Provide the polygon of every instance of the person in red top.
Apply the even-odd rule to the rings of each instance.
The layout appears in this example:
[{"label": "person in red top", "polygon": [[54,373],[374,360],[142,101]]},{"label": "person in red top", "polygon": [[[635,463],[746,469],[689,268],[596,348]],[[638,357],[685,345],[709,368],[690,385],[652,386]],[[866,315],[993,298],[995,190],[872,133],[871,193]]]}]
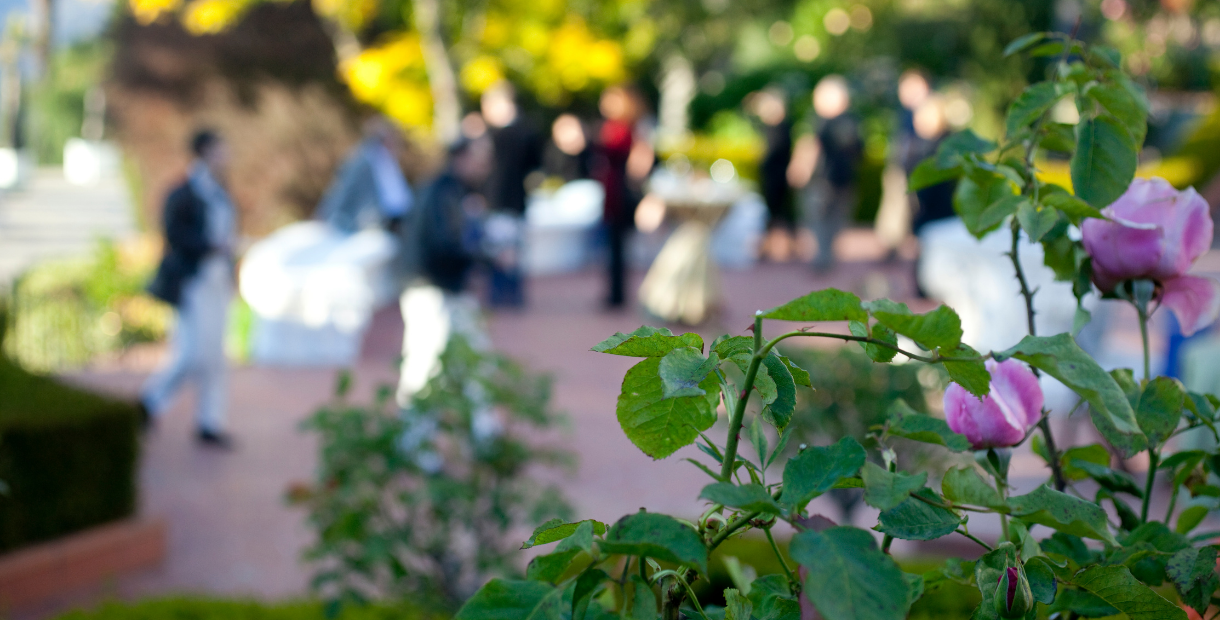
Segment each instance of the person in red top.
[{"label": "person in red top", "polygon": [[603,219],[608,235],[608,290],[606,305],[610,308],[622,308],[625,302],[626,241],[634,225],[634,210],[638,201],[636,184],[646,176],[652,164],[651,149],[644,141],[638,140],[635,134],[635,124],[639,117],[640,106],[634,93],[621,86],[615,86],[606,89],[600,97],[599,109],[604,118],[598,137],[598,156],[594,166],[594,178],[604,185],[605,193]]}]

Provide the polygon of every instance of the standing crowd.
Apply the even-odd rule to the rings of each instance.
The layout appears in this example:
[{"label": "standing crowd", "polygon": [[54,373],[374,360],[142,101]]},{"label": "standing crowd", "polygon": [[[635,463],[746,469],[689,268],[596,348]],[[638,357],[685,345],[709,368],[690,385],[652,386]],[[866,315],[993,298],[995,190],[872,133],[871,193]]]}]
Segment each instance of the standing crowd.
[{"label": "standing crowd", "polygon": [[[656,163],[652,124],[643,96],[628,86],[606,88],[599,100],[600,122],[593,127],[569,112],[555,117],[547,140],[521,112],[512,86],[504,81],[483,92],[479,109],[462,120],[462,135],[447,147],[444,168],[424,183],[408,179],[401,164],[408,146],[399,129],[381,115],[366,119],[362,139],[342,165],[319,204],[315,217],[343,235],[376,228],[392,235],[398,248],[393,264],[404,325],[403,360],[396,401],[405,409],[436,372],[439,358],[452,334],[461,334],[475,347],[490,346],[480,316],[480,297],[491,308],[524,308],[528,296],[523,265],[527,195],[539,185],[593,178],[604,188],[603,227],[606,249],[604,306],[612,311],[626,306],[627,249],[646,182]],[[154,423],[187,380],[197,383],[197,438],[204,446],[229,447],[232,442],[225,425],[226,373],[224,350],[227,311],[234,292],[234,251],[238,218],[225,184],[229,152],[222,135],[203,129],[189,143],[194,162],[186,179],[168,195],[164,211],[165,255],[149,292],[174,306],[178,315],[168,363],[147,381],[140,398],[146,427]],[[746,98],[746,109],[758,119],[766,148],[758,168],[759,190],[769,213],[768,232],[760,249],[765,257],[782,262],[794,254],[811,260],[817,272],[834,268],[834,238],[855,214],[864,143],[846,79],[832,75],[821,80],[812,92],[813,126],[801,132],[791,118],[787,92],[771,86]],[[893,158],[904,174],[934,149],[946,132],[945,120],[917,74],[905,75],[899,89],[903,106]],[[952,214],[951,186],[922,189],[916,201],[915,227]],[[486,294],[472,293],[472,274],[477,268],[485,274]],[[895,216],[909,226],[912,214],[899,211]]]}]

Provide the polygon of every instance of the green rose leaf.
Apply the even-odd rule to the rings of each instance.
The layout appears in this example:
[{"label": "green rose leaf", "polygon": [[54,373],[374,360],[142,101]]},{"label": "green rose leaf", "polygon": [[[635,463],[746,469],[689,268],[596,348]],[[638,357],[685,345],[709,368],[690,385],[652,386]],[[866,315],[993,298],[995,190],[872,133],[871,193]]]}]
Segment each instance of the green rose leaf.
[{"label": "green rose leaf", "polygon": [[570,567],[573,560],[584,552],[591,552],[593,540],[594,521],[588,520],[579,523],[575,531],[569,536],[563,539],[553,553],[535,557],[529,564],[527,570],[527,578],[537,580],[555,583],[565,574]]},{"label": "green rose leaf", "polygon": [[1109,114],[1113,116],[1126,131],[1132,143],[1138,147],[1143,144],[1147,129],[1147,118],[1146,109],[1141,106],[1141,102],[1121,84],[1095,83],[1084,91],[1085,96],[1097,101]]},{"label": "green rose leaf", "polygon": [[761,316],[766,319],[808,322],[851,320],[863,321],[868,318],[861,304],[860,299],[854,294],[836,289],[830,288],[813,292],[764,312]]},{"label": "green rose leaf", "polygon": [[1133,577],[1127,566],[1094,566],[1086,569],[1072,580],[1075,585],[1093,594],[1126,615],[1131,620],[1186,620],[1187,616],[1184,610],[1167,600]]},{"label": "green rose leaf", "polygon": [[564,589],[555,587],[539,581],[524,581],[495,578],[478,590],[472,598],[465,603],[455,616],[455,620],[560,620]]},{"label": "green rose leaf", "polygon": [[778,356],[787,368],[796,385],[806,387],[812,387],[811,378],[809,372],[799,367],[787,357],[776,353],[773,348],[771,354]]},{"label": "green rose leaf", "polygon": [[1059,222],[1059,212],[1055,209],[1044,206],[1040,208],[1028,200],[1023,200],[1017,205],[1016,213],[1018,221],[1029,237],[1034,242],[1040,242]]},{"label": "green rose leaf", "polygon": [[962,170],[960,166],[954,166],[942,169],[934,158],[928,158],[919,163],[912,171],[908,181],[908,191],[913,192],[954,180],[961,176]]},{"label": "green rose leaf", "polygon": [[1064,191],[1049,192],[1040,199],[1045,206],[1053,207],[1064,213],[1073,223],[1079,225],[1086,218],[1094,218],[1101,219],[1105,216],[1098,209],[1083,200]]},{"label": "green rose leaf", "polygon": [[[962,521],[962,517],[951,510],[932,505],[913,497],[909,497],[897,506],[882,512],[879,516],[877,530],[898,539],[911,540],[931,540],[945,536],[955,531]],[[942,499],[929,489],[923,487],[913,494],[937,503],[943,503]]]},{"label": "green rose leaf", "polygon": [[1011,104],[1008,111],[1006,121],[1006,132],[1011,136],[1030,126],[1040,118],[1057,102],[1061,95],[1056,84],[1051,81],[1037,82],[1024,90]]},{"label": "green rose leaf", "polygon": [[1112,544],[1118,544],[1109,530],[1105,511],[1098,505],[1052,489],[1044,485],[1029,494],[1008,498],[1010,514],[1028,523],[1037,523],[1068,534],[1100,540]]},{"label": "green rose leaf", "polygon": [[1057,588],[1055,575],[1050,562],[1046,557],[1036,557],[1025,563],[1024,568],[1034,599],[1048,605],[1055,601]]},{"label": "green rose leaf", "polygon": [[890,557],[879,549],[872,535],[863,530],[846,526],[830,527],[822,532],[807,531],[794,535],[790,547],[790,555],[807,570],[804,593],[825,620],[902,620],[906,617],[909,586],[903,573]]},{"label": "green rose leaf", "polygon": [[642,326],[630,334],[617,333],[591,348],[595,352],[634,357],[662,357],[676,348],[689,347],[702,351],[705,344],[698,333],[686,333],[675,337],[669,329],[646,326]]},{"label": "green rose leaf", "polygon": [[753,604],[747,597],[742,595],[736,588],[728,588],[724,592],[726,602],[725,613],[725,620],[751,620],[753,609]]},{"label": "green rose leaf", "polygon": [[1014,40],[1004,49],[1003,54],[1005,57],[1022,52],[1044,41],[1046,37],[1046,33],[1042,32],[1034,32],[1022,36]]},{"label": "green rose leaf", "polygon": [[1175,531],[1184,534],[1188,533],[1198,526],[1207,515],[1209,511],[1208,506],[1196,505],[1187,508],[1180,513],[1175,527]]},{"label": "green rose leaf", "polygon": [[866,454],[862,446],[853,438],[849,436],[828,447],[809,447],[788,460],[783,475],[783,493],[781,497],[782,503],[796,512],[800,512],[811,499],[831,489],[842,478],[854,476],[865,463]]},{"label": "green rose leaf", "polygon": [[966,129],[953,134],[944,139],[937,150],[936,159],[938,165],[942,168],[947,168],[957,165],[967,155],[981,155],[993,151],[997,146],[995,142],[981,138],[970,129]]},{"label": "green rose leaf", "polygon": [[655,594],[647,582],[637,574],[633,574],[630,578],[633,587],[632,606],[629,618],[633,620],[657,620],[657,603]]},{"label": "green rose leaf", "polygon": [[971,444],[965,436],[952,431],[944,420],[916,412],[900,399],[891,406],[891,420],[888,432],[891,435],[925,443],[941,445],[955,452],[971,451]]},{"label": "green rose leaf", "polygon": [[1099,618],[1120,615],[1119,610],[1110,605],[1097,596],[1083,590],[1072,588],[1060,590],[1054,602],[1047,609],[1048,613],[1055,613],[1072,612],[1082,618]]},{"label": "green rose leaf", "polygon": [[896,507],[908,498],[910,494],[923,487],[927,479],[927,472],[922,472],[916,475],[911,475],[899,472],[889,472],[884,468],[872,462],[866,462],[861,470],[861,477],[865,486],[865,492],[864,499],[867,504],[883,511]]},{"label": "green rose leaf", "polygon": [[1069,334],[1061,334],[1051,337],[1027,336],[1013,348],[993,355],[998,362],[1013,356],[1030,364],[1062,382],[1088,402],[1095,427],[1126,457],[1130,457],[1143,448],[1145,438],[1140,430],[1130,403],[1123,391],[1111,376],[1080,348]]},{"label": "green rose leaf", "polygon": [[1070,462],[1071,467],[1084,473],[1097,482],[1104,488],[1114,493],[1123,492],[1138,498],[1142,498],[1144,494],[1127,473],[1115,471],[1107,466],[1097,464],[1093,462],[1075,459]]},{"label": "green rose leaf", "polygon": [[[1077,446],[1064,451],[1061,456],[1061,465],[1064,476],[1070,480],[1082,480],[1090,477],[1089,473],[1072,465],[1073,461],[1078,460],[1108,467],[1111,457],[1109,450],[1099,444],[1092,444],[1087,446]],[[1040,454],[1045,459],[1049,458],[1044,454]]]},{"label": "green rose leaf", "polygon": [[968,230],[977,238],[981,238],[998,227],[1005,217],[1015,212],[1017,206],[1022,198],[1014,192],[1011,183],[1004,176],[985,170],[974,168],[960,178],[954,194],[953,203],[955,210]]},{"label": "green rose leaf", "polygon": [[641,512],[623,517],[611,529],[599,546],[603,551],[614,554],[643,556],[665,561],[693,566],[703,574],[707,575],[707,550],[699,536],[694,530],[669,516],[656,513]]},{"label": "green rose leaf", "polygon": [[705,396],[707,392],[699,386],[717,367],[720,361],[718,356],[714,351],[706,358],[696,349],[689,347],[675,348],[660,359],[659,370],[663,388],[663,398],[667,399],[694,396]]},{"label": "green rose leaf", "polygon": [[897,336],[892,330],[880,323],[875,323],[870,330],[866,322],[853,321],[848,324],[852,335],[863,338],[871,337],[882,342],[889,343],[890,347],[864,342],[858,342],[869,358],[878,363],[887,363],[893,360],[897,353]]},{"label": "green rose leaf", "polygon": [[737,485],[730,483],[721,482],[708,485],[701,491],[700,498],[718,504],[751,512],[761,512],[778,515],[782,513],[782,509],[765,488],[758,484]]},{"label": "green rose leaf", "polygon": [[1220,586],[1220,579],[1216,575],[1217,547],[1213,545],[1198,549],[1191,547],[1183,549],[1172,556],[1167,566],[1167,574],[1177,587],[1183,602],[1203,616],[1210,605],[1211,597]]},{"label": "green rose leaf", "polygon": [[591,527],[591,534],[602,535],[607,531],[607,526],[603,523],[593,520],[587,520],[570,523],[556,517],[544,523],[536,528],[530,538],[522,544],[521,549],[528,549],[532,547],[562,540],[577,533],[578,529],[587,523]]},{"label": "green rose leaf", "polygon": [[960,318],[950,307],[942,305],[933,311],[923,314],[914,314],[882,309],[871,310],[877,321],[899,334],[909,337],[927,350],[934,350],[938,348],[955,349],[960,343],[962,335]]},{"label": "green rose leaf", "polygon": [[1139,425],[1151,445],[1158,445],[1172,434],[1179,424],[1186,399],[1185,389],[1179,381],[1173,378],[1161,376],[1151,380],[1142,389],[1135,412]]},{"label": "green rose leaf", "polygon": [[763,413],[764,418],[782,432],[790,421],[795,410],[796,402],[796,384],[788,366],[779,355],[771,353],[763,361],[768,375],[774,383],[776,392],[775,398],[769,403]]},{"label": "green rose leaf", "polygon": [[659,369],[662,358],[650,357],[632,367],[624,378],[616,410],[617,418],[625,434],[642,451],[655,459],[665,458],[677,450],[694,442],[701,432],[711,427],[717,419],[716,408],[719,401],[719,383],[714,373],[709,375],[697,386],[706,393],[700,396],[688,396],[666,399]]},{"label": "green rose leaf", "polygon": [[[985,397],[989,392],[991,378],[982,359],[970,361],[946,361],[942,364],[952,380],[979,398]],[[978,352],[964,343],[947,350],[942,348],[939,352],[942,357],[966,358],[979,356]]]},{"label": "green rose leaf", "polygon": [[942,492],[946,498],[956,504],[969,505],[1000,509],[1006,509],[1005,503],[995,488],[981,477],[974,468],[969,467],[951,469],[946,472],[942,480]]},{"label": "green rose leaf", "polygon": [[572,620],[583,620],[591,600],[602,585],[611,579],[605,571],[595,568],[591,568],[583,573],[577,578],[572,595]]},{"label": "green rose leaf", "polygon": [[1070,162],[1071,176],[1076,195],[1100,209],[1109,205],[1125,192],[1134,176],[1137,165],[1137,147],[1125,127],[1110,118],[1084,119],[1077,127],[1077,149]]}]

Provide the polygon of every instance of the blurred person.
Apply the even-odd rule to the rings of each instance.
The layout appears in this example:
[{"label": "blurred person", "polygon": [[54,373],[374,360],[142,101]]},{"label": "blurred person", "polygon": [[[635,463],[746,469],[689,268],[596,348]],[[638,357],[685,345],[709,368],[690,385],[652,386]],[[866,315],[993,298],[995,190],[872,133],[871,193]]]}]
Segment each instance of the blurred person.
[{"label": "blurred person", "polygon": [[647,175],[653,163],[651,145],[636,136],[636,124],[640,117],[642,104],[634,92],[623,86],[613,86],[604,90],[599,100],[599,110],[604,119],[599,132],[597,158],[594,167],[594,178],[601,182],[605,191],[603,222],[607,232],[608,249],[606,306],[610,309],[620,309],[625,305],[626,245],[634,224],[635,208],[638,203],[638,185]]},{"label": "blurred person", "polygon": [[908,191],[907,180],[916,162],[912,165],[909,155],[915,135],[913,124],[914,111],[930,96],[930,86],[924,74],[916,69],[909,69],[902,74],[897,84],[898,107],[896,125],[892,140],[894,147],[890,149],[890,156],[882,176],[882,198],[874,226],[877,236],[887,250],[887,258],[892,259],[897,256],[898,249],[912,232],[912,216],[917,210],[916,197]]},{"label": "blurred person", "polygon": [[754,93],[749,102],[750,111],[757,116],[762,124],[765,143],[765,152],[759,166],[759,179],[760,189],[769,213],[768,232],[763,244],[764,254],[772,260],[782,262],[790,259],[795,223],[790,196],[790,187],[787,177],[787,171],[791,163],[793,146],[792,135],[793,126],[788,116],[787,105],[783,91],[776,88],[770,88]]},{"label": "blurred person", "polygon": [[792,174],[794,180],[805,187],[803,200],[807,217],[817,242],[817,252],[814,262],[814,269],[822,273],[832,268],[835,260],[833,246],[834,240],[853,213],[857,202],[856,182],[863,153],[863,146],[858,119],[850,112],[851,96],[847,81],[842,76],[831,75],[822,79],[815,88],[812,96],[816,122],[814,138],[805,142],[807,153],[799,157],[794,153],[793,162],[806,168],[808,182],[800,183],[801,174]]},{"label": "blurred person", "polygon": [[230,448],[233,442],[225,429],[227,400],[227,365],[224,349],[228,309],[234,290],[233,251],[236,239],[236,212],[224,183],[230,159],[228,146],[218,134],[210,130],[200,130],[190,140],[190,149],[194,157],[187,179],[168,194],[164,210],[165,252],[154,280],[149,288],[150,293],[174,306],[177,314],[168,363],[145,383],[141,391],[140,405],[144,426],[148,427],[164,412],[186,381],[195,381],[197,392],[196,419],[196,438],[204,446]]},{"label": "blurred person", "polygon": [[501,81],[484,92],[481,98],[481,112],[494,149],[494,162],[487,184],[487,198],[490,208],[497,216],[489,225],[489,242],[495,246],[490,264],[489,304],[494,307],[522,307],[525,302],[521,259],[526,201],[526,177],[540,166],[542,157],[542,139],[534,129],[520,114],[512,85],[506,81]]},{"label": "blurred person", "polygon": [[482,255],[480,221],[487,211],[487,204],[481,193],[493,169],[493,147],[487,136],[474,139],[460,138],[450,149],[448,167],[423,190],[420,196],[413,247],[418,254],[419,272],[400,300],[404,324],[403,361],[397,395],[399,405],[407,408],[413,395],[425,386],[438,370],[439,358],[453,333],[463,334],[475,348],[486,348],[490,344],[482,323],[478,300],[467,291],[470,272]]},{"label": "blurred person", "polygon": [[318,218],[328,223],[343,233],[350,234],[366,228],[380,228],[394,232],[401,227],[413,203],[413,193],[397,158],[406,146],[401,133],[385,116],[375,115],[365,121],[363,128],[364,137],[340,167],[318,207]]},{"label": "blurred person", "polygon": [[558,116],[552,124],[552,138],[544,154],[542,170],[548,178],[556,178],[565,183],[575,180],[589,178],[590,174],[591,150],[589,146],[584,126],[578,117],[568,112]]}]

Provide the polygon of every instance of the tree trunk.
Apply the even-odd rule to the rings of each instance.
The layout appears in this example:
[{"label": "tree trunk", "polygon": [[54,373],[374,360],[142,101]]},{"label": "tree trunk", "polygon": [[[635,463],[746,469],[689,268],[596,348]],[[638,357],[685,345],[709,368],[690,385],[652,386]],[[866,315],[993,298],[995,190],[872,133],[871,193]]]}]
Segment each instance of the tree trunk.
[{"label": "tree trunk", "polygon": [[414,19],[416,29],[420,34],[423,55],[433,100],[433,133],[441,143],[447,143],[457,138],[460,131],[461,107],[455,74],[440,31],[440,8],[438,0],[413,0]]},{"label": "tree trunk", "polygon": [[685,137],[689,132],[688,108],[696,93],[696,80],[693,67],[688,59],[679,52],[673,52],[664,60],[660,85],[658,141],[662,143],[679,140]]}]

